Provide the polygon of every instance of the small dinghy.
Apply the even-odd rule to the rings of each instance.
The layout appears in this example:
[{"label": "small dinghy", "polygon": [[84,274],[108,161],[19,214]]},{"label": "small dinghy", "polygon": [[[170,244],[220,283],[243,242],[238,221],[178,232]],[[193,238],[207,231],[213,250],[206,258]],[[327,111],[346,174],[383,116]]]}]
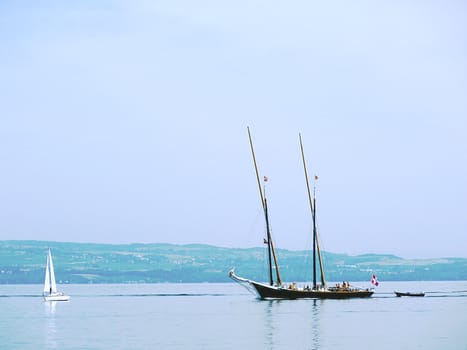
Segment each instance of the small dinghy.
[{"label": "small dinghy", "polygon": [[423,292],[400,292],[396,291],[394,292],[397,297],[407,296],[412,297],[421,297],[425,296],[425,293]]}]

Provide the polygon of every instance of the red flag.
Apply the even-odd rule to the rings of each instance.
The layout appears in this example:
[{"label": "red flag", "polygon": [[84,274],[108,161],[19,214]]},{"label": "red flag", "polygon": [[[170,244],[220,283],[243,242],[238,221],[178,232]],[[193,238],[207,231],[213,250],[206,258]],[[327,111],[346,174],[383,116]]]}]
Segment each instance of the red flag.
[{"label": "red flag", "polygon": [[373,274],[371,279],[371,283],[376,286],[380,285],[379,284],[379,283],[375,274]]}]

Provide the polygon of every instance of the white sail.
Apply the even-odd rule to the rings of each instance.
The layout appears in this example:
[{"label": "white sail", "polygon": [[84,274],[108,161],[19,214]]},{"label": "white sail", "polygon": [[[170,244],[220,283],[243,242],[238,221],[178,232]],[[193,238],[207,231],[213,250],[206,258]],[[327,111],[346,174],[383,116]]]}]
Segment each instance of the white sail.
[{"label": "white sail", "polygon": [[45,276],[44,287],[43,292],[45,293],[49,293],[50,291],[50,278],[49,261],[50,251],[49,249],[49,253],[47,256],[46,267]]},{"label": "white sail", "polygon": [[68,301],[71,297],[62,292],[58,292],[57,289],[54,271],[52,255],[49,247],[47,259],[45,278],[43,296],[45,301]]},{"label": "white sail", "polygon": [[54,271],[53,261],[50,249],[49,247],[49,254],[48,252],[49,257],[49,261],[50,279],[50,283],[51,293],[56,293],[57,291],[55,276]]}]

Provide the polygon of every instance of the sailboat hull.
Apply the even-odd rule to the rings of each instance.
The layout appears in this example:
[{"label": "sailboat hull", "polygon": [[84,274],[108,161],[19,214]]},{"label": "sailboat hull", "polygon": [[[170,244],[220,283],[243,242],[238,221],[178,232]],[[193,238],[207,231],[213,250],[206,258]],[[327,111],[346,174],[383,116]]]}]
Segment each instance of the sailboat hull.
[{"label": "sailboat hull", "polygon": [[70,296],[64,294],[59,293],[55,294],[45,295],[43,296],[45,301],[68,301],[70,300]]},{"label": "sailboat hull", "polygon": [[252,285],[257,293],[258,297],[261,299],[291,299],[289,300],[298,299],[340,299],[363,298],[371,297],[374,292],[369,289],[357,289],[353,288],[341,289],[322,289],[318,290],[308,289],[303,289],[280,287],[271,286],[249,280],[250,285]]},{"label": "sailboat hull", "polygon": [[290,300],[299,299],[342,299],[363,298],[367,298],[372,296],[374,292],[372,289],[348,288],[335,288],[312,290],[314,289],[301,289],[293,287],[290,288],[273,286],[243,278],[236,275],[232,269],[229,273],[229,277],[235,281],[245,286],[250,286],[254,288],[248,288],[249,290],[253,289],[257,296],[261,299],[286,299]]}]

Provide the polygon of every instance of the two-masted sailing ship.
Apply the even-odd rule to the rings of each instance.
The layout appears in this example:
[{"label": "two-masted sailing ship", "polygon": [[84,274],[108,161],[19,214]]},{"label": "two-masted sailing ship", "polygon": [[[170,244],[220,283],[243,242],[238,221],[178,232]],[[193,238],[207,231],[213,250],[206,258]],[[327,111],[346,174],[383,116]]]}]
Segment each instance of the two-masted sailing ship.
[{"label": "two-masted sailing ship", "polygon": [[[364,289],[351,286],[349,282],[330,287],[326,285],[323,266],[316,225],[316,197],[315,185],[312,196],[310,189],[301,136],[299,135],[302,158],[307,188],[312,220],[313,251],[313,281],[311,286],[299,287],[294,283],[290,284],[284,284],[281,278],[279,265],[270,229],[268,213],[268,206],[267,202],[260,179],[250,131],[248,127],[248,132],[251,150],[260,194],[265,219],[266,231],[266,236],[265,243],[267,243],[269,275],[269,283],[263,283],[237,276],[233,268],[229,273],[229,277],[238,282],[244,284],[255,292],[260,299],[304,299],[308,298],[331,299],[338,299],[361,298],[371,297],[374,291],[371,289]],[[317,283],[317,257],[319,261],[321,284]],[[273,270],[275,270],[275,280],[274,277]],[[267,181],[266,176],[263,180]]]}]

